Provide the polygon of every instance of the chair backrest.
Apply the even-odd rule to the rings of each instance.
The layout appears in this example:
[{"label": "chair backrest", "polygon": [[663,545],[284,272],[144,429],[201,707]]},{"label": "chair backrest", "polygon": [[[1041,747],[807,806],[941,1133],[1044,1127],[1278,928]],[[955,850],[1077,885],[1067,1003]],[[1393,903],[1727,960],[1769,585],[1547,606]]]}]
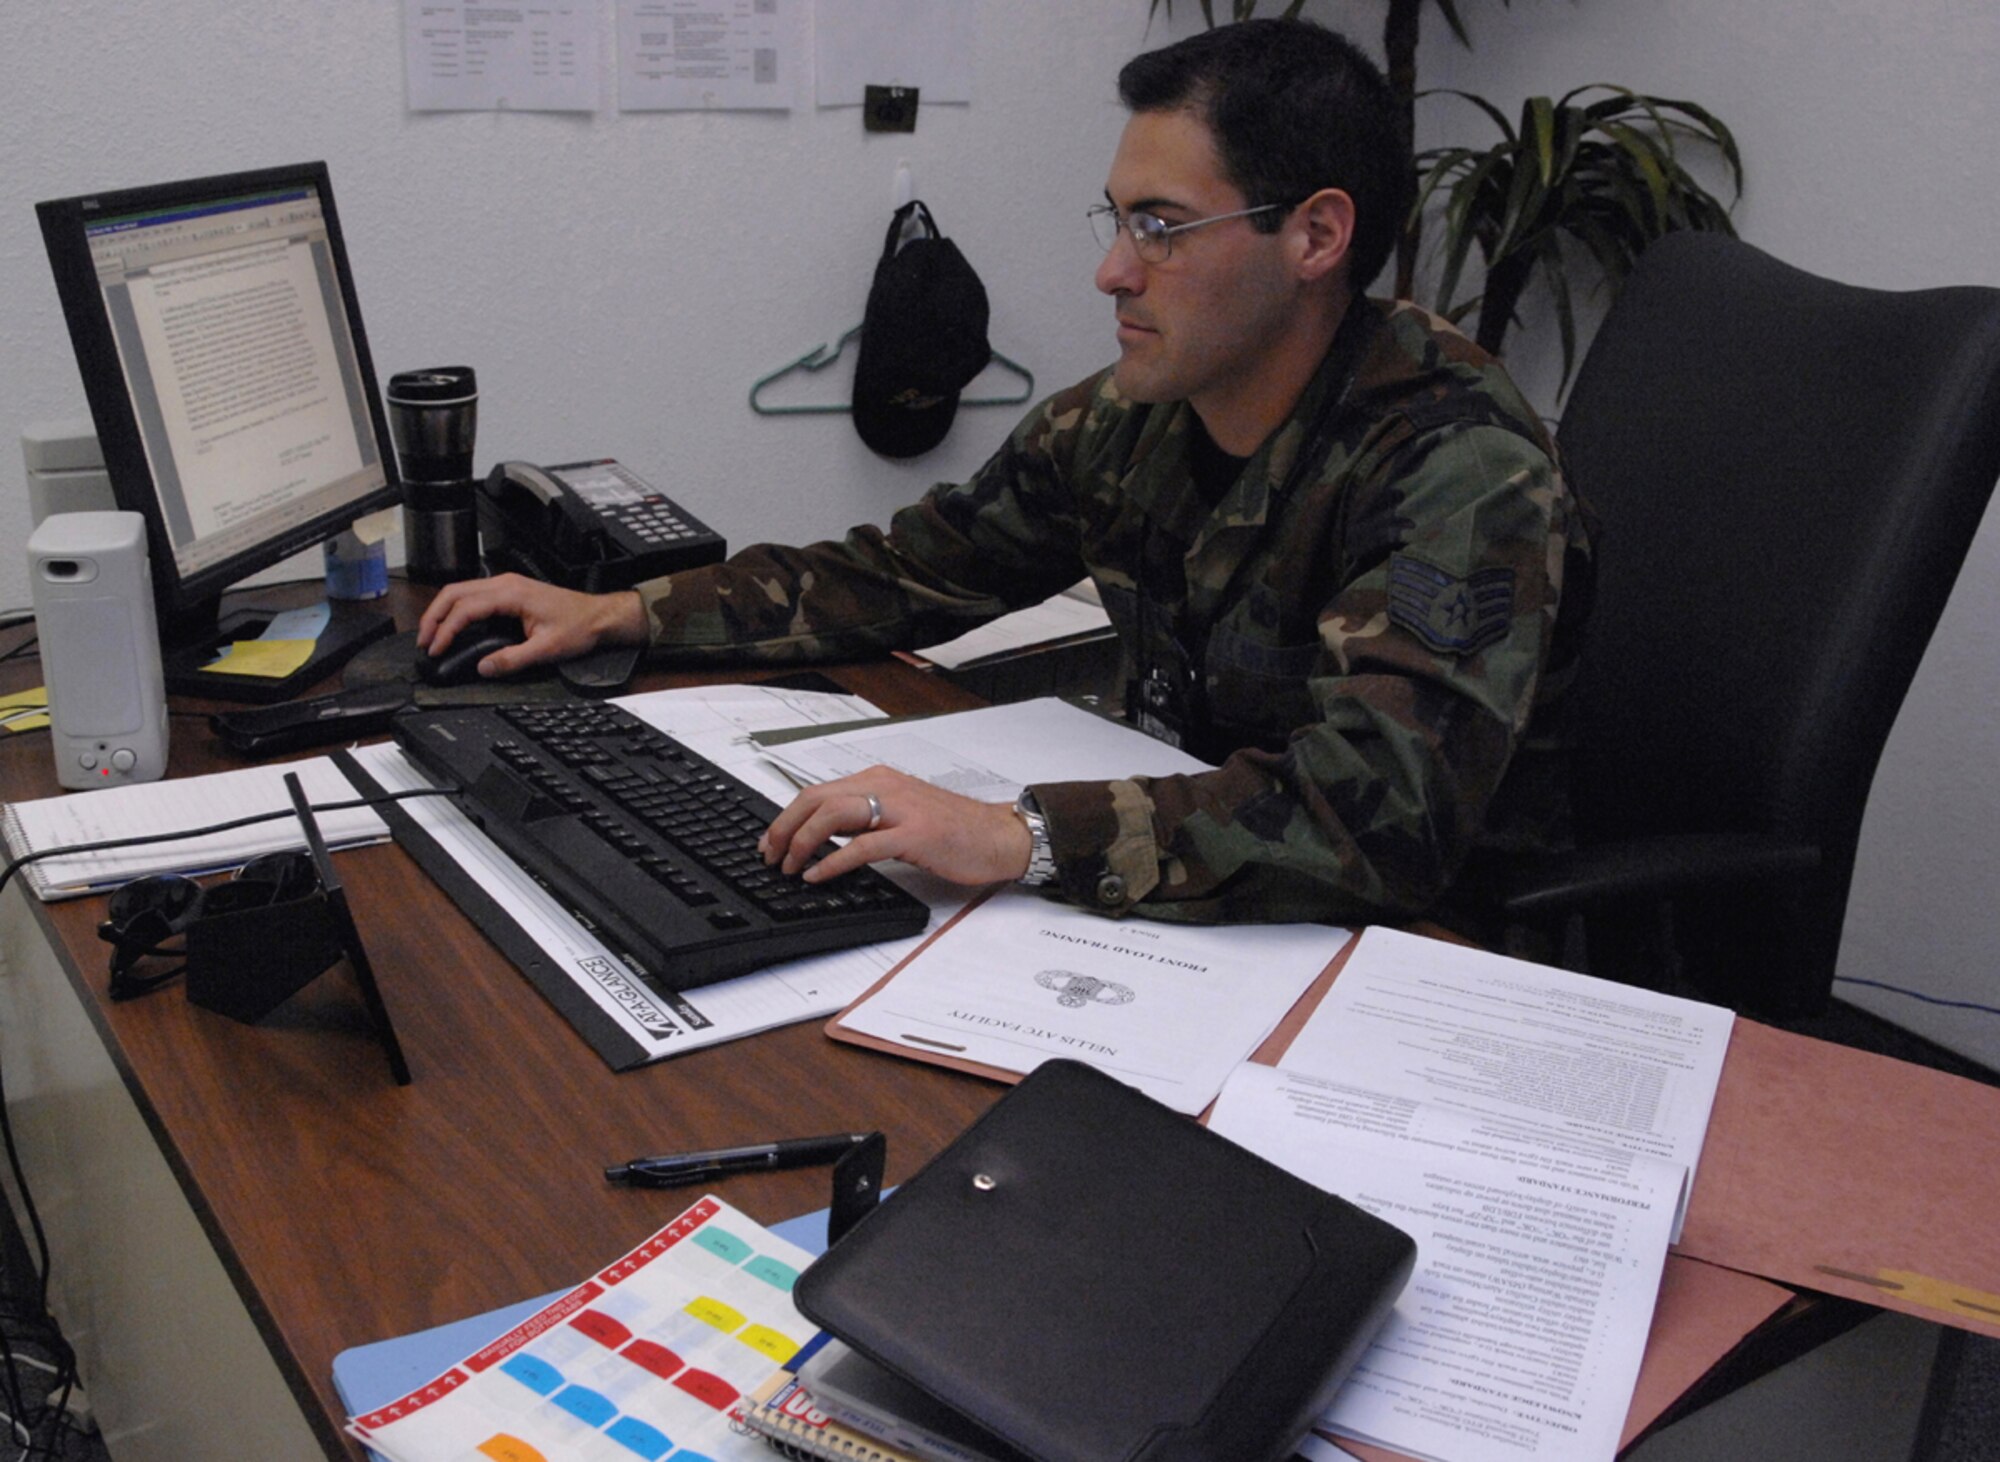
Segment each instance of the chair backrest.
[{"label": "chair backrest", "polygon": [[2000,473],[2000,290],[1962,287],[1897,294],[1834,283],[1781,263],[1737,239],[1682,232],[1651,245],[1628,280],[1581,366],[1558,435],[1571,478],[1602,519],[1596,600],[1577,695],[1582,740],[1576,813],[1589,841],[1669,832],[1760,831],[1817,842],[1826,860],[1806,930],[1830,983],[1855,843],[1878,757]]}]

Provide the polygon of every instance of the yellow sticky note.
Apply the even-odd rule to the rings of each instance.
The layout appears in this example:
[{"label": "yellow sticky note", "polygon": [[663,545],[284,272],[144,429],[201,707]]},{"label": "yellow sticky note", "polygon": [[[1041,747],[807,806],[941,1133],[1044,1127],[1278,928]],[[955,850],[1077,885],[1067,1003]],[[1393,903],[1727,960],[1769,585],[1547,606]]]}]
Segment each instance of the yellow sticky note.
[{"label": "yellow sticky note", "polygon": [[265,678],[282,678],[296,672],[310,657],[317,642],[304,640],[258,640],[235,642],[215,661],[204,667],[207,672]]},{"label": "yellow sticky note", "polygon": [[47,705],[46,687],[36,687],[0,697],[0,730],[7,732],[19,732],[47,727],[51,723],[45,709]]}]

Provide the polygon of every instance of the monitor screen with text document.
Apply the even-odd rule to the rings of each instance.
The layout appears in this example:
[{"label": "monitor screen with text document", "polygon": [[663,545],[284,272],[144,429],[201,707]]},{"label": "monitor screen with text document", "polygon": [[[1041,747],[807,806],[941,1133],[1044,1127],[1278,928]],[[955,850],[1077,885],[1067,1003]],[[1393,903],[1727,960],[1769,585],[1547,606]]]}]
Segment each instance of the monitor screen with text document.
[{"label": "monitor screen with text document", "polygon": [[233,583],[347,527],[357,517],[400,500],[388,434],[323,164],[309,164],[38,204],[46,242],[117,501],[147,517],[152,569],[164,624],[187,625],[198,635],[213,621],[215,598]]}]

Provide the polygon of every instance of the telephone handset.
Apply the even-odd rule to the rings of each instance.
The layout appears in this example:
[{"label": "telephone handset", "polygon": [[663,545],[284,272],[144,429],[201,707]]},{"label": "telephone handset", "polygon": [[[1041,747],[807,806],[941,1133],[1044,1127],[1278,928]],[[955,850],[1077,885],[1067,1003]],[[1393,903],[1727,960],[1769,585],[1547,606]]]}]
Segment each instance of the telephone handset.
[{"label": "telephone handset", "polygon": [[593,592],[627,588],[650,578],[723,559],[727,552],[724,539],[617,461],[600,459],[542,467],[519,461],[501,462],[480,487],[479,515],[482,549],[492,570],[511,569],[567,587]]}]

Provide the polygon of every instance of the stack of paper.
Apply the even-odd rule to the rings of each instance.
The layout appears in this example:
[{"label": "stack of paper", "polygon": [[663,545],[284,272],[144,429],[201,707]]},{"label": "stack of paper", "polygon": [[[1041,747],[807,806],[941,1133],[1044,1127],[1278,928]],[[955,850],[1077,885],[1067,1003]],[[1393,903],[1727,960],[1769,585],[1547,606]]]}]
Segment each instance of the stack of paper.
[{"label": "stack of paper", "polygon": [[1210,1128],[1411,1232],[1420,1246],[1417,1271],[1374,1347],[1363,1357],[1322,1424],[1333,1434],[1444,1462],[1503,1455],[1580,1461],[1613,1456],[1631,1400],[1670,1238],[1677,1233],[1706,1130],[1733,1021],[1729,1011],[1375,927],[1365,932],[1327,996],[1276,1067],[1244,1066],[1231,1076],[1212,1113]]},{"label": "stack of paper", "polygon": [[327,757],[320,759],[85,792],[7,805],[0,815],[0,826],[10,858],[78,845],[158,834],[174,834],[261,813],[283,813],[271,820],[196,838],[184,837],[95,852],[49,856],[23,867],[21,875],[41,899],[49,901],[92,894],[147,874],[171,872],[194,874],[234,868],[259,855],[306,846],[282,779],[296,771],[330,848],[341,848],[387,839],[387,825],[370,807],[328,813],[319,810],[326,804],[353,800],[359,795]]},{"label": "stack of paper", "polygon": [[1010,803],[1031,783],[1189,774],[1211,769],[1207,763],[1129,727],[1054,698],[1040,699],[927,718],[899,721],[764,746],[764,754],[800,784],[816,784],[882,764],[975,800]]},{"label": "stack of paper", "polygon": [[1111,634],[1111,623],[1092,582],[1088,580],[1039,604],[1011,613],[956,638],[921,650],[922,658],[945,669],[959,670],[1030,651],[1048,650]]}]

